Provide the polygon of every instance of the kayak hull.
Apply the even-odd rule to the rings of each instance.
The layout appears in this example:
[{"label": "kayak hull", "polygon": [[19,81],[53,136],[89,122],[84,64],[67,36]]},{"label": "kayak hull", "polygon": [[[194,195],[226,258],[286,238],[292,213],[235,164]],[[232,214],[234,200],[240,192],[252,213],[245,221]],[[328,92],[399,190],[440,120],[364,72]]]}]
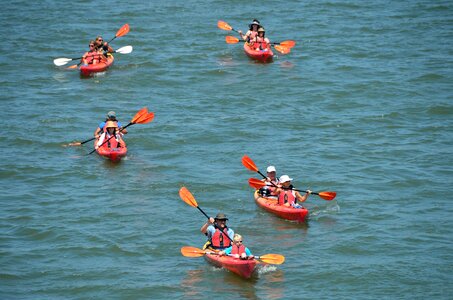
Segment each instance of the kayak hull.
[{"label": "kayak hull", "polygon": [[109,54],[106,60],[95,64],[83,65],[79,68],[81,76],[90,76],[94,74],[95,73],[103,72],[107,70],[113,63],[114,59],[113,55]]},{"label": "kayak hull", "polygon": [[288,207],[281,205],[277,205],[277,199],[267,198],[261,197],[256,190],[254,194],[255,201],[258,206],[271,213],[283,219],[299,222],[304,222],[307,220],[309,213],[308,209],[304,208],[298,208]]},{"label": "kayak hull", "polygon": [[210,263],[218,267],[224,268],[244,278],[250,278],[252,275],[256,267],[259,263],[256,259],[244,260],[240,259],[229,256],[218,256],[220,255],[206,253],[204,257]]},{"label": "kayak hull", "polygon": [[252,59],[262,62],[271,62],[273,59],[274,54],[273,53],[271,49],[259,50],[257,51],[249,47],[248,43],[244,43],[244,51],[246,55]]},{"label": "kayak hull", "polygon": [[[113,162],[118,162],[124,157],[127,155],[127,148],[126,144],[123,140],[121,143],[121,147],[117,148],[110,148],[108,147],[108,143],[106,143],[97,149],[96,150],[96,151],[100,156],[110,160]],[[95,141],[94,145],[95,145],[96,148],[97,141]]]}]

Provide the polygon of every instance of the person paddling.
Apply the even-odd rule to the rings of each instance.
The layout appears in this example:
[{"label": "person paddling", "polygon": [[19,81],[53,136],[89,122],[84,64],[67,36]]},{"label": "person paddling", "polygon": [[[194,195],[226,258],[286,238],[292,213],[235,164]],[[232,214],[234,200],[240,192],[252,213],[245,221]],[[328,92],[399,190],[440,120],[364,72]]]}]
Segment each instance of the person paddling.
[{"label": "person paddling", "polygon": [[258,34],[258,30],[261,26],[259,21],[256,19],[254,19],[250,25],[249,23],[249,30],[245,33],[247,34],[243,34],[241,30],[238,30],[238,32],[242,39],[248,43],[252,40],[256,39],[255,38]]},{"label": "person paddling", "polygon": [[95,42],[95,46],[97,53],[102,55],[104,60],[105,58],[106,60],[108,53],[114,53],[114,49],[113,48],[109,46],[108,42],[104,42],[102,36],[97,36]]},{"label": "person paddling", "polygon": [[107,121],[104,127],[104,131],[101,135],[99,139],[95,144],[95,149],[98,149],[104,142],[108,140],[107,145],[108,148],[117,148],[121,147],[123,142],[121,136],[122,134],[118,131],[118,127],[116,122],[112,121]]},{"label": "person paddling", "polygon": [[259,50],[263,51],[265,50],[269,50],[270,48],[270,41],[269,39],[265,37],[265,29],[262,27],[261,26],[258,30],[258,34],[253,41],[253,39],[250,40],[251,47],[258,51]]},{"label": "person paddling", "polygon": [[243,245],[243,239],[241,235],[239,234],[234,234],[233,241],[233,245],[223,250],[218,253],[220,256],[227,255],[242,259],[253,259],[254,257],[249,249]]},{"label": "person paddling", "polygon": [[111,121],[116,122],[118,129],[123,135],[128,133],[126,129],[122,129],[121,123],[117,120],[116,115],[117,114],[113,111],[109,111],[107,114],[107,117],[105,121],[101,122],[96,130],[95,129],[94,136],[95,138],[99,138],[101,133],[102,133],[106,122]]},{"label": "person paddling", "polygon": [[259,191],[261,196],[266,197],[274,196],[273,195],[277,186],[279,185],[279,181],[276,177],[276,168],[273,166],[268,166],[266,170],[267,171],[267,175],[265,179],[261,180],[266,183],[266,186],[260,189]]},{"label": "person paddling", "polygon": [[301,208],[303,206],[296,202],[305,202],[309,196],[312,192],[311,190],[307,190],[305,195],[303,196],[297,191],[293,190],[293,187],[291,183],[293,179],[286,175],[282,175],[279,179],[281,187],[277,188],[274,193],[278,199],[278,204],[290,207]]},{"label": "person paddling", "polygon": [[218,213],[215,218],[210,217],[206,223],[201,227],[200,231],[207,236],[208,240],[203,247],[203,249],[222,250],[231,246],[231,242],[234,236],[234,231],[230,228],[227,227],[226,222],[228,219],[224,213]]},{"label": "person paddling", "polygon": [[98,54],[96,49],[94,40],[91,40],[89,43],[89,51],[88,51],[83,55],[82,60],[82,64],[85,65],[92,64],[97,64],[95,63],[99,62],[99,54]]}]

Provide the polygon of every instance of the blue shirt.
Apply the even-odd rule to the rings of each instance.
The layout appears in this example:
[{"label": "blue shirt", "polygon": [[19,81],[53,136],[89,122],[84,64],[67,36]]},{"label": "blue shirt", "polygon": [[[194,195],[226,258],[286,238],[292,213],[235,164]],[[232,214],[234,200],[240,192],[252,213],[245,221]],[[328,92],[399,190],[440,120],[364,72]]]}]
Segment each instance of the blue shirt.
[{"label": "blue shirt", "polygon": [[[102,131],[106,123],[105,120],[103,123],[102,121],[99,125],[99,127]],[[117,123],[118,128],[121,128],[122,127],[120,122],[118,121],[116,121]]]},{"label": "blue shirt", "polygon": [[[228,247],[228,248],[224,250],[225,254],[230,255],[232,250],[232,246]],[[245,252],[247,256],[251,256],[252,254],[250,250],[246,247],[245,248]]]}]

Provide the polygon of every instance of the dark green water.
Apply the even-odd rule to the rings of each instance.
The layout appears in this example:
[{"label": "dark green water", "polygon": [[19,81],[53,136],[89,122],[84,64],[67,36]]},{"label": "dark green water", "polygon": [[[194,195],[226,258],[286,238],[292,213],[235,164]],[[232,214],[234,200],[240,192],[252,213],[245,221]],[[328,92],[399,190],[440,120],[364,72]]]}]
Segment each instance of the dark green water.
[{"label": "dark green water", "polygon": [[[447,1],[305,1],[261,1],[259,5],[240,1],[104,2],[10,1],[0,11],[2,133],[0,236],[0,291],[2,299],[203,299],[216,294],[218,298],[265,299],[448,299],[452,293],[453,232],[451,187],[453,183],[452,154],[453,139],[452,4]],[[205,240],[199,231],[205,216],[179,199],[178,189],[187,185],[202,209],[212,216],[221,211],[229,216],[229,225],[242,236],[255,254],[278,253],[287,257],[284,265],[264,267],[248,282],[207,264],[202,258],[185,258],[180,253],[181,246],[201,246]],[[268,165],[275,165],[279,174],[290,174],[297,188],[338,192],[336,199],[329,202],[312,195],[306,203],[312,214],[306,226],[280,220],[256,207],[246,179],[259,176],[242,167],[241,156],[248,154],[263,172]],[[125,125],[143,105],[157,115],[151,124],[130,126],[126,140],[130,149],[127,158],[119,164],[108,163],[90,152],[92,144],[66,148],[60,145],[89,138],[107,111],[114,110]],[[93,78],[81,79],[77,72],[55,67],[51,60],[60,57],[78,57],[86,50],[89,40],[100,34],[109,40],[124,23],[129,23],[131,31],[111,44],[116,49],[129,44],[135,48],[131,54],[117,55],[115,64],[108,72]],[[216,28],[217,20],[224,20],[237,29],[243,29],[255,17],[263,23],[270,41],[297,40],[297,45],[288,56],[279,56],[270,64],[256,64],[244,55],[240,45],[227,45],[223,39],[231,33]]]}]

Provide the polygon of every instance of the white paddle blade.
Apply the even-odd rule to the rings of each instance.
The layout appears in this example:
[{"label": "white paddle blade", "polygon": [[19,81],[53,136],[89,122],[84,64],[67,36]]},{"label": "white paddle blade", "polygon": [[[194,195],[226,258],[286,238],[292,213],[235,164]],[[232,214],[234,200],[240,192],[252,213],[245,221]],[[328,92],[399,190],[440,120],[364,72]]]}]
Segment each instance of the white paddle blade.
[{"label": "white paddle blade", "polygon": [[61,66],[65,65],[69,62],[73,60],[69,58],[56,58],[58,59],[54,59],[53,63],[57,66]]},{"label": "white paddle blade", "polygon": [[116,53],[127,54],[132,52],[133,51],[133,47],[129,45],[127,46],[125,46],[120,48],[115,51]]}]

